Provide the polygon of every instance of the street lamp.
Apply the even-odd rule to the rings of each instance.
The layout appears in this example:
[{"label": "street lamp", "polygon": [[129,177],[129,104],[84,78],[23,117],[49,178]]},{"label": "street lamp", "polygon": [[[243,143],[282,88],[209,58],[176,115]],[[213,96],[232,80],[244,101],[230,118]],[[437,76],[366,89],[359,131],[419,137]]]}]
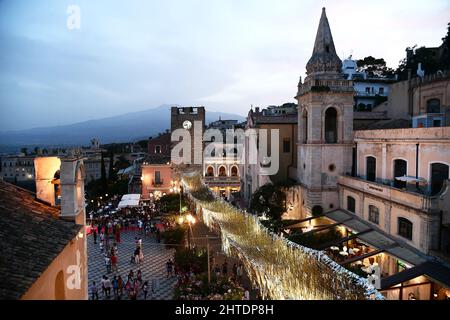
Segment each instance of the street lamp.
[{"label": "street lamp", "polygon": [[196,223],[196,219],[190,214],[189,213],[186,217],[186,219],[189,225],[188,232],[188,245],[189,251],[191,248],[191,239],[192,225]]}]

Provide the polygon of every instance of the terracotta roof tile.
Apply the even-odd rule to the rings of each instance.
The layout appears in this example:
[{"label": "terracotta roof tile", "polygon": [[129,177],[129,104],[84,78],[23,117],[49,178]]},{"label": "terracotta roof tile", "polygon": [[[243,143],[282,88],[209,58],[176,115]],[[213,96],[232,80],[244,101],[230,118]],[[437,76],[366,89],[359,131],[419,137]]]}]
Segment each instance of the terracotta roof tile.
[{"label": "terracotta roof tile", "polygon": [[36,200],[33,193],[0,180],[0,299],[19,299],[41,275],[52,262],[83,227],[72,222],[59,219],[60,210]]}]

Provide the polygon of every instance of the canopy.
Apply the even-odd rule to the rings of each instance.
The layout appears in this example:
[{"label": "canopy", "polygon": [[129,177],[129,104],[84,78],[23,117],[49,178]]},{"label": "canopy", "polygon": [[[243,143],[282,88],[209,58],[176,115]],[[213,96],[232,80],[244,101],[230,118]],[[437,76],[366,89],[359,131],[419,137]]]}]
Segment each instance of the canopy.
[{"label": "canopy", "polygon": [[139,201],[141,197],[141,195],[139,194],[126,194],[122,196],[121,201],[132,200],[137,200]]},{"label": "canopy", "polygon": [[138,207],[140,202],[139,199],[130,199],[126,200],[121,200],[118,205],[118,208],[133,207]]},{"label": "canopy", "polygon": [[396,180],[407,182],[426,182],[426,179],[422,178],[419,178],[407,176],[402,176],[400,177],[395,177]]}]

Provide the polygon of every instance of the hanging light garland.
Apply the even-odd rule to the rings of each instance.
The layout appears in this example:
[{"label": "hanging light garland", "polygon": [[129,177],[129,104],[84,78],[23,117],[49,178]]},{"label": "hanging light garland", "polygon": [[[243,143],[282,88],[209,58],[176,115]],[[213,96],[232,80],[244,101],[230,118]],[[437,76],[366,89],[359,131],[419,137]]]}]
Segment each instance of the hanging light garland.
[{"label": "hanging light garland", "polygon": [[304,300],[335,299],[348,300],[385,299],[366,279],[358,276],[336,263],[321,251],[314,250],[300,245],[272,233],[260,223],[259,218],[236,208],[221,199],[216,198],[212,193],[203,183],[199,175],[195,174],[183,175],[184,187],[191,199],[196,205],[198,211],[202,213],[203,222],[210,228],[220,231],[223,251],[227,254],[237,256],[249,272],[249,276],[252,282],[260,288],[261,294],[264,299],[273,299],[280,300],[289,299]]}]

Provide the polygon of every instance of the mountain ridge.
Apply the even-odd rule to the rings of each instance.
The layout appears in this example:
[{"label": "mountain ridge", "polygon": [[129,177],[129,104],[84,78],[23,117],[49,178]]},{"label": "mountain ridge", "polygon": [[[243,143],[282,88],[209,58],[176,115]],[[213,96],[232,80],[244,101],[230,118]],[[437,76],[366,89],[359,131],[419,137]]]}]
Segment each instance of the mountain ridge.
[{"label": "mountain ridge", "polygon": [[[170,107],[178,105],[174,104],[164,104],[154,108],[126,113],[119,115],[96,119],[88,120],[71,124],[54,126],[40,127],[28,129],[0,132],[0,145],[6,146],[17,145],[38,145],[42,144],[51,145],[65,144],[67,145],[88,144],[91,138],[97,138],[103,144],[133,141],[138,138],[153,136],[170,128]],[[245,122],[245,118],[239,115],[214,111],[206,111],[206,124],[216,120],[220,117],[224,119],[233,119]]]}]

